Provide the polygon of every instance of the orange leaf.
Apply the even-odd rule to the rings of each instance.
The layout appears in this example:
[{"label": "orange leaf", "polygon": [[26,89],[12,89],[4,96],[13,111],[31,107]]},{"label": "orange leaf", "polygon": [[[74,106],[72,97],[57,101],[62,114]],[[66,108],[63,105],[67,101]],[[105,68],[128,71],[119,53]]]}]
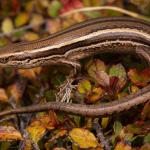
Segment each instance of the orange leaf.
[{"label": "orange leaf", "polygon": [[15,127],[9,126],[0,126],[0,140],[6,141],[13,140],[23,140],[21,133],[14,128]]},{"label": "orange leaf", "polygon": [[42,126],[49,130],[51,130],[55,128],[58,124],[58,122],[57,117],[55,112],[51,111],[47,114],[43,115],[39,117],[38,116],[38,120]]},{"label": "orange leaf", "polygon": [[19,69],[18,72],[20,75],[26,78],[31,79],[36,79],[37,75],[40,74],[40,73],[42,69],[41,67],[35,67],[37,68],[27,69]]},{"label": "orange leaf", "polygon": [[5,90],[6,89],[0,88],[0,102],[8,102],[8,97]]},{"label": "orange leaf", "polygon": [[104,92],[102,88],[100,87],[93,87],[93,89],[91,91],[87,96],[87,101],[88,103],[92,103],[97,101],[100,100],[101,97],[103,96]]},{"label": "orange leaf", "polygon": [[131,146],[128,145],[121,142],[117,143],[117,144],[114,150],[131,150],[132,149]]},{"label": "orange leaf", "polygon": [[138,72],[137,69],[133,68],[135,69],[130,69],[128,73],[129,78],[131,81],[133,83],[138,86],[142,86],[141,87],[148,85],[147,84],[150,80],[150,68],[147,68],[142,71],[143,72]]},{"label": "orange leaf", "polygon": [[14,84],[9,86],[7,90],[7,91],[10,97],[11,96],[17,101],[15,102],[19,102],[20,98],[21,99],[23,92],[22,94],[22,89],[18,83],[14,83]]}]

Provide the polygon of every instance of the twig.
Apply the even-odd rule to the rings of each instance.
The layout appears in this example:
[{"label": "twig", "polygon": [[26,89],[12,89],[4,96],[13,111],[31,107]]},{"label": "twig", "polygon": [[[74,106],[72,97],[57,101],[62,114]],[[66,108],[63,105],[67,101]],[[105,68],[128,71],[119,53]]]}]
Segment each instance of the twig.
[{"label": "twig", "polygon": [[61,15],[60,16],[60,17],[64,17],[74,14],[74,13],[83,12],[97,11],[104,10],[111,10],[119,12],[135,18],[142,19],[146,21],[150,22],[150,18],[142,15],[140,15],[137,13],[127,10],[125,10],[125,9],[113,6],[100,6],[96,7],[86,7],[78,9],[73,10],[68,12]]},{"label": "twig", "polygon": [[111,150],[111,148],[108,141],[106,140],[108,139],[105,139],[102,129],[102,128],[98,122],[98,119],[95,119],[93,123],[93,127],[95,130],[98,138],[101,143],[102,147],[106,148],[104,149],[107,150]]},{"label": "twig", "polygon": [[39,26],[47,22],[46,21],[45,19],[44,21],[37,25],[33,24],[29,24],[25,26],[15,29],[12,31],[8,33],[0,33],[0,38],[6,36],[11,36],[11,35],[16,33],[19,32],[23,31],[28,30],[37,26]]},{"label": "twig", "polygon": [[13,121],[17,119],[13,116],[9,116],[9,117],[4,118],[0,120],[0,123],[7,121],[13,120]]}]

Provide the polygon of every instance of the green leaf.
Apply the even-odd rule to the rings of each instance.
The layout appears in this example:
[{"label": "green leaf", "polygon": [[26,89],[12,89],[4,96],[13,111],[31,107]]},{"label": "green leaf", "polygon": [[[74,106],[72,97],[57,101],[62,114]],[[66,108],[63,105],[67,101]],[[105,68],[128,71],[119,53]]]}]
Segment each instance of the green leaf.
[{"label": "green leaf", "polygon": [[123,128],[121,123],[119,121],[115,121],[117,122],[114,122],[113,128],[116,135],[119,135],[122,129]]},{"label": "green leaf", "polygon": [[86,94],[86,93],[91,91],[91,84],[88,80],[84,79],[85,80],[81,80],[78,84],[78,87],[77,88],[79,93],[82,94]]},{"label": "green leaf", "polygon": [[52,2],[50,6],[49,4],[48,10],[48,14],[53,17],[59,16],[58,15],[60,8],[62,8],[62,3],[61,5],[60,1],[56,0]]},{"label": "green leaf", "polygon": [[145,135],[144,141],[145,143],[149,143],[150,145],[150,132],[146,137]]},{"label": "green leaf", "polygon": [[114,65],[110,68],[109,73],[110,76],[114,76],[120,78],[126,78],[126,72],[124,66],[121,64],[116,64],[118,65]]}]

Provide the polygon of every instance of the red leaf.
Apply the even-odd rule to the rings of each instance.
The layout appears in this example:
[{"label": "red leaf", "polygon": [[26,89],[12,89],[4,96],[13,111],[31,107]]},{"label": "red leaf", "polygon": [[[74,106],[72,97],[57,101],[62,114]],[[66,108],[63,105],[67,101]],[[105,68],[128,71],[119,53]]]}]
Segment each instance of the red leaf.
[{"label": "red leaf", "polygon": [[83,3],[79,0],[74,0],[76,1],[72,0],[61,0],[61,1],[64,6],[60,11],[62,13],[63,13],[67,12],[76,8],[80,8],[83,7]]},{"label": "red leaf", "polygon": [[16,12],[20,9],[20,4],[18,0],[13,0],[12,3],[13,10]]}]

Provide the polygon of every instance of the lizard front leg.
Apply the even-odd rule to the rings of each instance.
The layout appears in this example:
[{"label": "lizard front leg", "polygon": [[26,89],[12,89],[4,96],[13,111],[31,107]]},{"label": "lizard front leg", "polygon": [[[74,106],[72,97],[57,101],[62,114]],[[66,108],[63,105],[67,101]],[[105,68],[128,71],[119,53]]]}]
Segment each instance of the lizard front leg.
[{"label": "lizard front leg", "polygon": [[57,88],[59,88],[59,92],[56,95],[56,101],[59,102],[64,102],[68,103],[71,102],[70,97],[71,97],[71,93],[72,91],[75,87],[76,86],[72,85],[72,83],[74,80],[74,75],[76,75],[78,71],[79,72],[81,69],[81,64],[79,62],[67,60],[61,60],[61,64],[64,64],[72,67],[72,69],[67,77],[67,79]]}]

